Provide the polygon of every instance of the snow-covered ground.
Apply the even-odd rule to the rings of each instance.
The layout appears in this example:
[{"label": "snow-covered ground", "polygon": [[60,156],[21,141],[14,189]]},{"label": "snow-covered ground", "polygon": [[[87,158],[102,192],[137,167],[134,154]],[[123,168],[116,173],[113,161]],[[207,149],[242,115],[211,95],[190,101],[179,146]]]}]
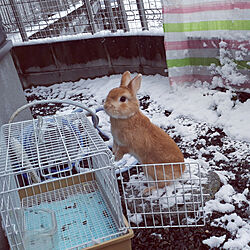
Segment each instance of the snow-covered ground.
[{"label": "snow-covered ground", "polygon": [[[216,236],[212,231],[209,235],[204,232],[202,240],[204,246],[212,248],[233,249],[250,249],[250,211],[249,207],[250,203],[249,183],[250,137],[249,127],[250,115],[250,103],[249,94],[236,92],[232,89],[215,89],[205,84],[199,84],[176,86],[170,86],[167,77],[157,76],[143,76],[142,86],[138,94],[142,111],[146,115],[156,124],[168,132],[177,143],[183,152],[186,159],[191,159],[200,163],[207,172],[211,170],[216,172],[219,176],[221,181],[221,187],[213,199],[206,203],[205,209],[209,227],[216,231]],[[121,75],[112,76],[91,80],[81,80],[75,83],[71,82],[58,84],[48,87],[38,87],[26,90],[26,96],[29,101],[40,99],[68,99],[80,101],[93,109],[97,109],[101,107],[110,89],[119,86]],[[35,115],[46,115],[55,113],[64,114],[71,112],[75,108],[71,106],[61,106],[49,105],[45,107],[41,106],[35,109]],[[100,119],[100,126],[103,131],[110,135],[109,117],[102,111],[97,113]],[[157,232],[150,234],[158,240],[165,237]],[[218,236],[217,228],[224,230]],[[112,143],[110,139],[108,144]]]}]

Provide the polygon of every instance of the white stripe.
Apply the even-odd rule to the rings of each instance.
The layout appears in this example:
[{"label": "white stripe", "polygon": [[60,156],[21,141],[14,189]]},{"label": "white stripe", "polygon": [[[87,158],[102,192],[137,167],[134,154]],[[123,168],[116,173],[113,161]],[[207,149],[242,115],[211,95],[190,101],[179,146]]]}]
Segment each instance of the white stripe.
[{"label": "white stripe", "polygon": [[188,23],[192,22],[209,21],[213,21],[234,20],[249,20],[250,16],[250,10],[248,9],[232,9],[234,10],[229,10],[211,11],[197,12],[193,13],[177,14],[170,14],[172,13],[163,14],[163,17],[164,23]]},{"label": "white stripe", "polygon": [[[200,4],[204,4],[204,1],[205,0],[163,0],[163,6],[176,7],[176,8],[181,7],[187,6]],[[244,2],[247,0],[223,0],[225,1],[219,0],[206,0],[205,2],[208,3],[226,2],[236,3],[240,2]]]},{"label": "white stripe", "polygon": [[250,40],[250,31],[246,31],[224,30],[212,30],[208,31],[201,31],[181,32],[173,32],[165,33],[165,41],[170,41],[168,42],[177,41],[185,41],[189,39],[187,38],[194,39],[223,39],[234,40],[243,41]]},{"label": "white stripe", "polygon": [[183,75],[190,75],[194,74],[203,75],[209,75],[211,72],[208,66],[186,66],[184,67],[174,67],[169,69],[169,73],[171,70],[171,76],[174,77],[175,77]]},{"label": "white stripe", "polygon": [[181,59],[189,57],[199,57],[197,58],[204,57],[204,58],[211,57],[213,58],[219,56],[219,48],[213,48],[215,49],[210,48],[212,49],[194,49],[176,50],[167,50],[167,58],[170,59]]}]

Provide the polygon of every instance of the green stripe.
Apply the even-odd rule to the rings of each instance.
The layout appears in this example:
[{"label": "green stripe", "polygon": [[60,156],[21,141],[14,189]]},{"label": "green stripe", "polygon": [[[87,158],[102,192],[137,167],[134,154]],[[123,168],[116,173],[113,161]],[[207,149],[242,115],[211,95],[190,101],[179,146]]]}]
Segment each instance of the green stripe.
[{"label": "green stripe", "polygon": [[237,20],[233,21],[231,20],[226,20],[224,21],[203,21],[199,22],[183,23],[165,23],[163,24],[164,32],[183,32],[198,31],[219,30],[250,30],[250,20]]},{"label": "green stripe", "polygon": [[[221,65],[219,59],[215,58],[198,58],[188,57],[190,58],[176,59],[171,59],[167,60],[167,62],[168,68],[175,67],[194,66],[209,66],[212,64],[216,64],[214,65],[219,66]],[[234,60],[234,62],[238,65],[237,68],[240,69],[244,68],[246,69],[250,69],[250,67],[247,63],[249,62],[245,61],[238,61]]]},{"label": "green stripe", "polygon": [[250,69],[250,63],[249,65],[250,61],[235,61],[237,60],[233,61],[237,64],[237,68],[242,69]]},{"label": "green stripe", "polygon": [[167,62],[168,68],[175,67],[182,67],[191,65],[192,66],[210,66],[211,64],[220,65],[220,63],[218,59],[214,58],[185,58],[183,59],[171,59],[167,60]]}]

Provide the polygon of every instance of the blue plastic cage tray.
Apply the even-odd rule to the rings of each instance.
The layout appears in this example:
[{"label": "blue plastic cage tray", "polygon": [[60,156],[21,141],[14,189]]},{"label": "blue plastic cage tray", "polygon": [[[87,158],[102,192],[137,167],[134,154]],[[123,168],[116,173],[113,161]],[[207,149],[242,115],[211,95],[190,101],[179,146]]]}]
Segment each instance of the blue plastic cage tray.
[{"label": "blue plastic cage tray", "polygon": [[[121,234],[99,190],[95,181],[85,183],[79,184],[32,196],[27,197],[22,200],[24,211],[24,231],[27,236],[27,242],[25,242],[27,249],[39,249],[41,242],[43,242],[43,250],[46,244],[46,250],[51,249],[73,249],[78,246],[82,248],[91,246],[121,236]],[[47,233],[53,231],[53,216],[55,217],[56,225],[56,229],[54,233]],[[51,214],[43,213],[40,211],[51,211]],[[49,242],[44,241],[43,236]]]}]

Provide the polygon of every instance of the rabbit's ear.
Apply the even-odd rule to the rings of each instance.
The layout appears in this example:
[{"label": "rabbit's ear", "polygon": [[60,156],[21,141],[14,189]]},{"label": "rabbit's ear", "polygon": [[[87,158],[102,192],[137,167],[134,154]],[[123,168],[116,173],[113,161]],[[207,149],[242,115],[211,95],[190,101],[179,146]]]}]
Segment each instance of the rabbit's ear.
[{"label": "rabbit's ear", "polygon": [[122,76],[121,81],[120,87],[127,87],[131,79],[131,76],[129,71],[125,71],[127,72],[124,72]]},{"label": "rabbit's ear", "polygon": [[128,86],[128,87],[131,91],[133,95],[136,95],[138,91],[139,90],[141,85],[142,76],[143,75],[139,74],[134,78],[132,79]]}]

